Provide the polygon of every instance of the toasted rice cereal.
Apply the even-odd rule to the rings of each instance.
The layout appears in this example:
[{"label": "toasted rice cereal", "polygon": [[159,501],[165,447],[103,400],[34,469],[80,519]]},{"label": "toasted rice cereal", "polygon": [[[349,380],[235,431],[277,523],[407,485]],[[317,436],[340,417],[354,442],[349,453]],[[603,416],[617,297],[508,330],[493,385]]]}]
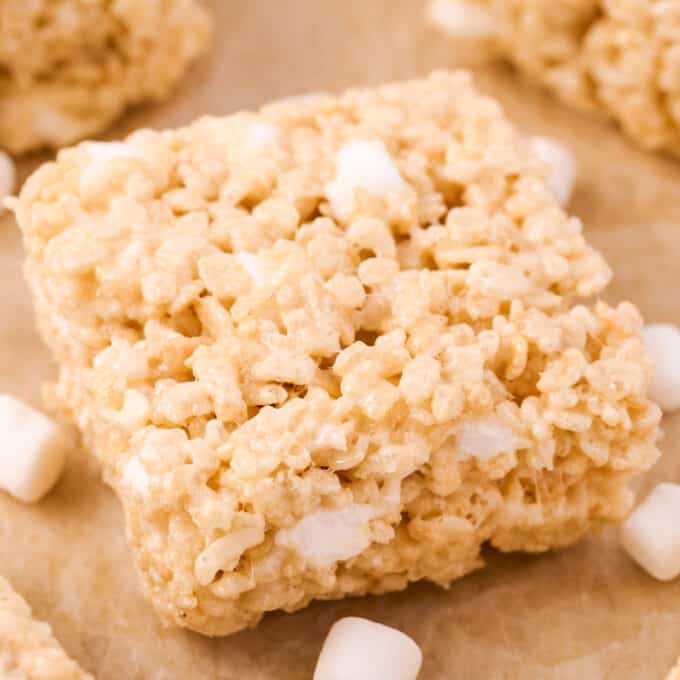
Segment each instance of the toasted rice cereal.
[{"label": "toasted rice cereal", "polygon": [[[552,0],[467,0],[467,3],[487,9],[497,26],[493,48],[506,56],[530,77],[545,85],[564,101],[582,110],[598,112],[616,121],[631,138],[642,147],[680,153],[680,0]],[[446,4],[446,0],[431,0],[439,5]],[[451,5],[458,5],[457,0],[447,0]]]},{"label": "toasted rice cereal", "polygon": [[631,304],[587,306],[577,301],[602,292],[611,275],[602,257],[585,242],[580,221],[563,213],[546,184],[546,166],[532,155],[494,101],[475,92],[467,73],[437,73],[427,79],[270,106],[163,132],[140,130],[107,154],[87,143],[66,151],[34,173],[13,205],[29,251],[26,272],[34,293],[39,325],[61,368],[52,399],[73,416],[122,501],[143,587],[163,620],[216,636],[256,624],[266,610],[298,610],[312,600],[393,591],[423,577],[444,586],[482,565],[480,546],[539,552],[570,544],[589,529],[624,517],[631,504],[627,478],[655,462],[659,409],[645,398],[652,368],[640,338],[641,316]]},{"label": "toasted rice cereal", "polygon": [[210,34],[209,17],[197,0],[159,0],[154,2],[90,0],[3,0],[0,4],[0,147],[14,153],[21,153],[43,147],[61,147],[102,131],[129,106],[166,98],[194,59],[206,50]]},{"label": "toasted rice cereal", "polygon": [[76,662],[70,659],[53,636],[49,625],[33,620],[29,605],[11,588],[13,587],[0,575],[0,676],[7,680],[93,680],[93,676],[83,671]]}]

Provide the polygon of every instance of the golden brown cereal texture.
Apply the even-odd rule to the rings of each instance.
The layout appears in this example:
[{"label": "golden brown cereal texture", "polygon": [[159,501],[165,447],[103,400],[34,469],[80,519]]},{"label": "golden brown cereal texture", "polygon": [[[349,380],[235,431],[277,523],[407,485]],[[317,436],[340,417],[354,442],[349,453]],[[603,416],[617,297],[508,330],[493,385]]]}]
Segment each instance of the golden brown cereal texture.
[{"label": "golden brown cereal texture", "polygon": [[[122,145],[81,144],[35,172],[13,204],[28,250],[27,274],[35,296],[38,323],[62,370],[52,397],[73,416],[122,500],[143,586],[163,619],[215,636],[256,624],[266,610],[296,610],[313,600],[398,590],[423,577],[443,586],[481,565],[480,546],[538,552],[572,543],[589,529],[626,515],[631,499],[625,481],[654,462],[659,410],[645,398],[651,366],[640,339],[641,318],[632,304],[583,306],[577,300],[599,294],[611,277],[604,260],[584,241],[581,222],[564,214],[546,186],[545,173],[492,99],[478,95],[466,73],[436,73],[426,80],[270,105],[258,112],[199,120],[188,127],[164,132],[138,131]],[[348,198],[346,181],[374,168]],[[363,159],[359,169],[346,166],[357,152]]]},{"label": "golden brown cereal texture", "polygon": [[0,676],[7,680],[93,680],[92,676],[81,669],[76,662],[68,658],[64,651],[53,636],[49,625],[34,620],[31,615],[31,609],[4,578],[0,575]]},{"label": "golden brown cereal texture", "polygon": [[500,51],[532,78],[545,85],[566,102],[583,110],[596,111],[616,121],[635,142],[645,148],[680,153],[680,0],[480,0],[471,0],[491,10],[498,22]]},{"label": "golden brown cereal texture", "polygon": [[191,62],[206,49],[210,33],[209,17],[197,0],[162,0],[151,2],[132,0],[4,0],[0,4],[0,147],[16,154],[44,147],[61,147],[102,131],[129,106],[166,98]]}]

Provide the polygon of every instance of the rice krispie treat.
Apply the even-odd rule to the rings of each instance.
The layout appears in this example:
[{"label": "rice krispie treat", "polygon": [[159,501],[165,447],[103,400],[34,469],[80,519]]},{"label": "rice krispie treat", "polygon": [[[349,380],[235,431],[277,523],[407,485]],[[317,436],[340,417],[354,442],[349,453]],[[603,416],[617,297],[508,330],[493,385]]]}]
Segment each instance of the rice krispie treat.
[{"label": "rice krispie treat", "polygon": [[0,147],[13,153],[20,153],[43,147],[61,147],[102,131],[129,106],[167,97],[190,63],[206,49],[210,32],[209,17],[197,0],[158,0],[154,2],[90,0],[3,0],[0,4]]},{"label": "rice krispie treat", "polygon": [[479,23],[479,8],[488,11],[486,42],[491,25],[495,26],[496,47],[528,75],[547,86],[564,101],[583,110],[597,111],[615,120],[631,138],[643,147],[680,153],[680,0],[465,0],[432,0],[430,16],[445,30],[455,33],[446,17],[450,14],[458,19],[461,35],[465,33],[465,6],[471,8],[470,16],[474,27]]},{"label": "rice krispie treat", "polygon": [[584,241],[581,222],[564,214],[546,183],[547,168],[530,152],[493,100],[477,94],[466,73],[436,73],[430,79],[266,106],[260,112],[201,119],[188,127],[162,132],[143,130],[116,144],[83,143],[36,171],[12,205],[25,238],[38,323],[62,370],[52,397],[73,416],[122,501],[144,588],[163,620],[217,636],[257,623],[264,611],[301,609],[312,600],[396,590],[424,577],[443,586],[481,565],[480,546],[538,552],[572,543],[590,528],[623,517],[631,504],[626,479],[655,462],[659,409],[645,398],[652,371],[640,337],[641,317],[631,304],[586,306],[577,300],[599,294],[611,276],[603,259]]},{"label": "rice krispie treat", "polygon": [[0,575],[0,676],[5,680],[93,680],[92,676],[81,669],[76,662],[70,659],[53,636],[49,624],[36,621],[32,618],[30,606],[11,588],[13,587]]}]

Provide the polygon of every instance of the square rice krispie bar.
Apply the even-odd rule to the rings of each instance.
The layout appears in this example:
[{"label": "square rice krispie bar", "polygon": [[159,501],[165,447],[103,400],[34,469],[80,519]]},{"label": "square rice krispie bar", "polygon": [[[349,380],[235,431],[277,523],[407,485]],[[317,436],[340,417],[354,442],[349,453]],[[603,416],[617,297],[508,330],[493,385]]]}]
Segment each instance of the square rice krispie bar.
[{"label": "square rice krispie bar", "polygon": [[0,147],[13,153],[20,153],[47,146],[61,147],[102,131],[129,106],[165,98],[186,70],[189,63],[206,49],[210,34],[209,17],[197,0],[158,0],[151,2],[136,0],[1,0],[0,5]]},{"label": "square rice krispie bar", "polygon": [[0,575],[0,676],[5,680],[93,680],[92,676],[81,669],[76,662],[70,659],[53,636],[49,625],[33,620],[29,605],[11,588],[13,587]]},{"label": "square rice krispie bar", "polygon": [[529,151],[494,101],[477,94],[468,75],[460,72],[331,97],[286,101],[223,118],[204,118],[178,131],[139,131],[120,144],[83,143],[37,171],[12,203],[28,249],[27,275],[35,296],[38,323],[62,370],[53,397],[73,416],[121,499],[145,592],[164,619],[215,636],[256,624],[264,611],[299,609],[313,599],[398,590],[423,577],[444,586],[481,565],[480,546],[536,552],[570,544],[591,528],[626,515],[631,499],[626,480],[655,461],[659,409],[644,396],[652,369],[639,336],[642,320],[633,305],[576,304],[602,290],[611,275],[602,258],[584,241],[581,222],[564,214],[545,184],[546,169]]},{"label": "square rice krispie bar", "polygon": [[[494,30],[497,48],[531,77],[547,86],[564,101],[583,110],[597,111],[616,121],[633,140],[648,149],[661,149],[680,154],[680,0],[471,0],[431,0],[431,17],[445,28],[450,12],[462,19],[466,12],[464,6],[488,10],[490,22],[484,24],[485,30]],[[479,24],[478,13],[473,9],[474,15]]]}]

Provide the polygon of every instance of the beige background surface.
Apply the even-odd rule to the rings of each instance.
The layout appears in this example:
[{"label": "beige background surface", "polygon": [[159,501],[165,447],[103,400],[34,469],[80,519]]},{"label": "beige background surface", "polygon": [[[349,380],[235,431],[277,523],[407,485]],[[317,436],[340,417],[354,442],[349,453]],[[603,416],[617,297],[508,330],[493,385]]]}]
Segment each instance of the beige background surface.
[{"label": "beige background surface", "polygon": [[[98,480],[97,465],[82,450],[74,449],[64,476],[53,494],[37,507],[25,507],[0,494],[0,570],[31,603],[37,616],[50,622],[66,649],[101,680],[266,680],[308,680],[325,633],[334,620],[345,615],[366,616],[403,629],[418,641],[426,657],[421,680],[487,680],[499,678],[602,679],[662,679],[680,650],[680,581],[664,585],[651,580],[620,552],[613,530],[586,540],[563,553],[534,557],[489,555],[489,568],[457,583],[447,592],[422,583],[396,595],[318,604],[294,615],[269,614],[258,629],[221,640],[207,640],[183,631],[161,629],[137,591],[130,555],[123,538],[122,515],[114,495]],[[453,65],[457,58],[446,41],[421,25],[421,0],[212,0],[218,19],[216,50],[196,68],[170,103],[131,114],[110,136],[115,137],[138,126],[173,127],[203,113],[225,113],[282,96],[423,75],[434,68]],[[568,112],[539,92],[520,84],[508,70],[481,68],[478,85],[501,100],[509,115],[523,130],[551,134],[570,145],[581,166],[572,211],[584,219],[590,239],[605,252],[617,273],[608,297],[633,299],[651,320],[680,322],[680,293],[675,287],[680,261],[680,163],[639,152],[608,126]],[[54,370],[33,326],[29,297],[20,273],[22,254],[18,230],[7,214],[0,221],[0,387],[39,405],[39,386]],[[680,481],[680,415],[665,419],[664,459],[642,484],[645,489],[661,478]],[[22,177],[42,159],[29,159],[21,164]]]}]

